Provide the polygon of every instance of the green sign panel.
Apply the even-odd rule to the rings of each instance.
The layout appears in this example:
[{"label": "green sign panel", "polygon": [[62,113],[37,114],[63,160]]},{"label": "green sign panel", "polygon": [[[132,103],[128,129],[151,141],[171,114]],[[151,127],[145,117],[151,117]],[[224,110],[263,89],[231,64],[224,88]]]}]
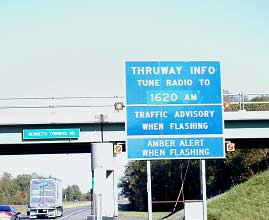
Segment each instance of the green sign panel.
[{"label": "green sign panel", "polygon": [[69,129],[31,129],[23,130],[23,138],[24,140],[31,139],[75,139],[79,138],[80,133],[80,129],[78,128],[71,128]]}]

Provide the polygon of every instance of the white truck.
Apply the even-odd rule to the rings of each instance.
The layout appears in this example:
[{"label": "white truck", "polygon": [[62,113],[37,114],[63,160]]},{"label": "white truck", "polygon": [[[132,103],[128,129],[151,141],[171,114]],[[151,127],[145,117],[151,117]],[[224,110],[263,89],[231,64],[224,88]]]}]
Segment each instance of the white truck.
[{"label": "white truck", "polygon": [[62,190],[62,181],[58,179],[54,178],[32,178],[30,181],[30,204],[29,208],[30,216],[31,219],[36,218],[55,218],[59,217],[63,215]]}]

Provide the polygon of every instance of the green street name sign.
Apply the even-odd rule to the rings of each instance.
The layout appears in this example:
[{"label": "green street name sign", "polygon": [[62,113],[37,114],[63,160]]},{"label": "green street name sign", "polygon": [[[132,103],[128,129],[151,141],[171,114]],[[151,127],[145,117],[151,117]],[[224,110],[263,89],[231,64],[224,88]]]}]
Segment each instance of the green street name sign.
[{"label": "green street name sign", "polygon": [[31,139],[75,139],[79,138],[80,133],[80,129],[78,128],[71,128],[69,129],[31,129],[23,130],[23,138],[24,140]]}]

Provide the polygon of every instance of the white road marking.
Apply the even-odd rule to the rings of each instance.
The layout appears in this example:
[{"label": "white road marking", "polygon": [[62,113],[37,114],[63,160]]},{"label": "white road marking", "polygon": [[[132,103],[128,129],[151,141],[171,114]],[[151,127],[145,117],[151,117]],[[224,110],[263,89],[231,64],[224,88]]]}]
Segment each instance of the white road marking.
[{"label": "white road marking", "polygon": [[87,207],[86,209],[82,209],[72,213],[66,216],[59,218],[59,220],[61,220],[69,217],[77,214],[83,211],[89,210],[88,209]]}]

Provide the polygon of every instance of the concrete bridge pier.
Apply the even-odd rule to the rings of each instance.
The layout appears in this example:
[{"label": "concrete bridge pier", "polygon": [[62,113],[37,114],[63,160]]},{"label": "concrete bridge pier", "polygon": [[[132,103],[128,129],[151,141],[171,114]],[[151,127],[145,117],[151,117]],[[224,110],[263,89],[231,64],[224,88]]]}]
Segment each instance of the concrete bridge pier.
[{"label": "concrete bridge pier", "polygon": [[117,211],[115,205],[115,193],[114,178],[113,145],[112,143],[91,143],[91,149],[92,155],[91,153],[92,168],[94,177],[93,200],[93,205],[94,215],[97,216],[97,220],[101,220],[112,219],[114,218]]}]

